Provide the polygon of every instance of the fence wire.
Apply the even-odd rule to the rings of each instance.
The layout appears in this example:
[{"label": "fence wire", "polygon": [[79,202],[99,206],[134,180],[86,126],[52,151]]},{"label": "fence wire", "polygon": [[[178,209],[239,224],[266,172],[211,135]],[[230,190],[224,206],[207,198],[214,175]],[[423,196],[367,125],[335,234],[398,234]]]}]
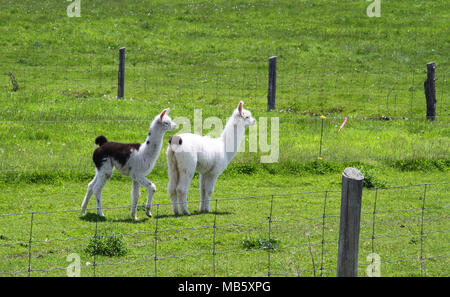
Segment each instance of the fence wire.
[{"label": "fence wire", "polygon": [[[47,228],[49,224],[57,224],[59,215],[75,215],[80,209],[0,214],[0,220],[13,220],[9,223],[21,228],[22,222],[17,218],[24,218],[24,228],[28,217],[28,232],[22,232],[22,237],[28,235],[28,240],[19,240],[6,233],[4,226],[0,243],[1,266],[0,275],[11,276],[60,275],[67,271],[69,263],[60,256],[74,251],[93,261],[80,266],[82,276],[121,275],[120,269],[127,265],[134,265],[125,274],[142,274],[156,276],[167,276],[183,266],[185,276],[191,276],[184,265],[200,263],[203,270],[193,273],[207,276],[242,275],[241,269],[245,271],[245,276],[331,276],[336,272],[339,219],[339,191],[315,191],[287,194],[259,195],[244,197],[232,197],[212,199],[213,211],[208,215],[204,214],[175,218],[165,211],[170,208],[170,203],[154,204],[154,216],[143,229],[132,232],[114,232],[103,237],[126,237],[131,250],[138,251],[140,247],[148,247],[147,252],[153,249],[153,255],[136,254],[117,258],[94,255],[90,256],[83,252],[86,242],[98,240],[102,229],[109,229],[104,224],[109,222],[93,214],[87,222],[86,230],[91,230],[91,234],[84,236],[54,237],[42,239],[42,227]],[[380,265],[382,275],[414,275],[419,276],[448,275],[448,232],[449,182],[378,188],[364,191],[361,224],[359,274],[363,275],[376,264]],[[241,202],[248,206],[252,204],[256,211],[262,212],[260,221],[248,221],[240,212]],[[212,223],[200,224],[204,219],[190,226],[178,227],[180,220],[189,220],[208,216]],[[378,253],[382,259],[376,263],[364,261],[368,253]],[[260,246],[243,245],[244,241],[257,235]],[[105,212],[129,210],[130,206],[104,208]],[[113,219],[109,225],[113,230],[124,221]],[[307,210],[313,210],[303,217],[300,212]],[[239,261],[243,261],[242,266],[250,264],[251,268],[239,266]],[[398,209],[399,199],[404,207]],[[229,216],[233,217],[225,220],[221,217]],[[200,201],[189,201],[190,205]],[[74,228],[85,229],[85,225]],[[298,210],[292,205],[299,204]],[[78,218],[81,220],[90,214]],[[226,239],[232,237],[232,242]],[[22,257],[28,260],[24,263]]]},{"label": "fence wire", "polygon": [[[313,68],[309,64],[296,62],[295,57],[287,55],[285,59],[279,58],[277,74],[277,110],[298,114],[313,115],[319,113],[321,108],[332,114],[346,109],[350,105],[357,108],[359,117],[378,117],[383,115],[390,118],[425,118],[425,101],[423,83],[426,78],[426,65],[396,62],[387,70],[383,64],[377,69],[369,64],[348,65],[344,64],[327,65],[325,69],[319,67]],[[102,99],[106,101],[116,99],[117,91],[118,50],[110,50],[97,53],[65,52],[61,50],[55,53],[54,60],[48,61],[48,52],[36,49],[30,52],[19,53],[0,64],[0,92],[10,101],[16,101],[23,97],[33,96],[33,102],[43,103],[43,110],[39,112],[35,120],[50,120],[54,121],[67,120],[67,114],[60,116],[56,113],[45,113],[45,109],[59,99],[76,100],[81,103]],[[262,52],[260,61],[245,62],[238,68],[233,65],[195,64],[183,64],[168,66],[148,59],[153,53],[127,49],[125,88],[125,101],[165,101],[175,105],[181,104],[186,101],[202,104],[206,102],[213,103],[220,99],[239,100],[246,97],[259,107],[267,104],[267,59]],[[436,73],[437,116],[450,117],[449,111],[448,64],[442,60]],[[10,107],[3,113],[11,120],[33,120],[24,117],[19,104],[14,108]],[[85,112],[81,106],[72,111],[70,120],[77,120]],[[9,71],[13,73],[19,84],[19,93],[13,91]],[[45,60],[47,64],[42,64],[39,60]],[[131,118],[121,115],[124,120]]]}]

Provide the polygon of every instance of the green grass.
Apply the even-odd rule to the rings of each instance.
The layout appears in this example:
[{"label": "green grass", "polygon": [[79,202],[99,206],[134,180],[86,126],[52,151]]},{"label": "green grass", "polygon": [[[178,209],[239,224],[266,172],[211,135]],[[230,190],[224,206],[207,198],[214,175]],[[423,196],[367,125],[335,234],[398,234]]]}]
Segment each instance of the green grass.
[{"label": "green grass", "polygon": [[[219,180],[215,194],[211,214],[198,214],[193,211],[198,208],[198,180],[193,180],[189,202],[192,215],[176,217],[172,214],[169,199],[165,191],[156,191],[152,219],[146,218],[143,207],[138,209],[139,220],[135,222],[130,219],[128,204],[130,181],[118,179],[112,180],[104,190],[104,203],[106,220],[99,220],[94,209],[90,209],[88,215],[81,215],[77,209],[84,192],[84,185],[79,182],[45,185],[23,184],[19,187],[7,187],[3,194],[21,201],[20,208],[14,205],[14,201],[8,201],[2,204],[2,214],[15,206],[17,212],[37,211],[74,210],[73,212],[33,214],[33,241],[31,251],[33,269],[46,270],[55,267],[64,268],[69,265],[65,258],[72,253],[79,253],[83,265],[82,276],[93,276],[92,266],[84,266],[85,262],[98,263],[96,275],[154,276],[155,232],[157,223],[157,276],[213,275],[213,245],[215,249],[216,276],[233,276],[266,275],[268,267],[267,250],[263,245],[249,249],[243,244],[246,240],[266,242],[270,239],[268,219],[272,203],[272,220],[270,238],[278,244],[271,254],[271,274],[280,274],[312,276],[314,267],[318,276],[321,260],[324,267],[336,267],[337,244],[339,225],[340,173],[333,174],[301,176],[270,176],[263,174],[247,176],[225,177]],[[383,275],[420,276],[419,262],[415,259],[420,256],[421,209],[424,186],[408,188],[378,190],[376,207],[374,252],[379,253],[385,263],[381,266]],[[448,185],[434,185],[427,188],[424,221],[423,249],[425,258],[445,254],[449,243],[444,232],[448,226],[447,197]],[[28,245],[31,215],[0,217],[1,225],[2,245],[23,241],[24,245],[13,245],[1,249],[3,271],[26,271],[28,267]],[[375,190],[365,189],[363,195],[360,254],[360,275],[365,275],[366,256],[372,252],[373,213]],[[118,235],[123,233],[123,241],[128,253],[120,257],[93,256],[85,251],[97,230],[98,234]],[[441,176],[441,172],[431,171],[426,178],[420,178],[416,172],[390,172],[386,173],[390,180],[398,180],[398,185],[410,183],[430,182]],[[425,275],[447,275],[444,268],[448,263],[447,259],[435,258],[424,261]],[[327,193],[325,226],[322,221],[325,192],[316,192],[318,183],[323,188],[335,191]],[[32,271],[33,276],[65,275],[65,270],[52,270],[48,272]],[[165,185],[168,178],[155,176],[153,180],[156,185]],[[306,191],[310,193],[274,197],[272,201],[271,193],[284,194]],[[324,276],[335,276],[334,268],[323,271]],[[322,259],[322,231],[324,231],[324,256]],[[231,199],[238,197],[249,196],[249,192],[255,197],[246,199]],[[312,265],[311,251],[316,265]]]},{"label": "green grass", "polygon": [[[60,210],[75,210],[69,212],[33,215],[33,245],[28,246],[31,214],[0,217],[0,272],[27,271],[29,249],[34,276],[66,275],[67,255],[74,252],[81,256],[83,276],[93,276],[93,257],[86,249],[97,228],[98,234],[122,234],[127,253],[117,257],[95,255],[96,275],[159,276],[212,276],[235,276],[268,275],[268,242],[276,242],[277,248],[270,251],[270,270],[273,275],[309,276],[320,275],[319,267],[336,267],[339,204],[341,175],[346,166],[358,167],[365,176],[360,248],[360,275],[365,275],[366,257],[373,251],[381,255],[381,276],[421,276],[420,250],[425,258],[422,273],[429,276],[448,276],[448,185],[430,185],[427,191],[425,209],[422,215],[424,186],[388,189],[377,188],[449,181],[450,114],[449,109],[448,9],[446,1],[383,1],[381,18],[368,18],[365,12],[367,1],[145,1],[82,1],[81,18],[67,18],[65,1],[10,1],[0,2],[0,40],[2,44],[2,58],[0,62],[0,213],[54,212]],[[129,179],[116,173],[105,188],[103,197],[106,219],[99,221],[92,208],[86,216],[77,213],[87,185],[94,173],[91,157],[95,137],[102,134],[111,140],[123,142],[143,142],[151,119],[164,108],[170,107],[172,118],[184,116],[193,121],[195,109],[202,109],[203,119],[214,115],[224,122],[241,99],[257,119],[279,117],[279,158],[277,163],[260,163],[266,152],[249,153],[250,134],[246,135],[245,152],[239,153],[218,181],[212,203],[213,213],[173,217],[167,192],[167,165],[163,150],[149,178],[157,185],[153,213],[156,218],[148,219],[140,208],[137,223],[130,220],[129,209],[131,185]],[[423,85],[429,60],[437,63],[437,121],[427,121]],[[267,112],[267,57],[278,56],[277,111]],[[118,47],[127,47],[125,99],[116,100]],[[188,201],[199,201],[197,178],[192,183]],[[318,160],[323,113],[327,117],[323,124],[322,161]],[[14,92],[8,75],[11,69],[20,88]],[[325,226],[322,221],[324,197],[324,190],[331,191],[327,195]],[[315,193],[277,197],[271,202],[271,195],[305,192]],[[270,241],[267,220],[273,207]],[[335,269],[325,269],[321,275],[335,276]],[[345,116],[349,121],[341,132],[337,131]],[[375,194],[377,213],[373,230],[373,213]],[[146,192],[142,190],[140,202],[144,204]],[[194,203],[189,206],[191,212],[199,206]],[[257,198],[229,199],[261,195]],[[156,221],[160,231],[155,238]],[[211,133],[212,129],[203,129],[203,134]]]}]

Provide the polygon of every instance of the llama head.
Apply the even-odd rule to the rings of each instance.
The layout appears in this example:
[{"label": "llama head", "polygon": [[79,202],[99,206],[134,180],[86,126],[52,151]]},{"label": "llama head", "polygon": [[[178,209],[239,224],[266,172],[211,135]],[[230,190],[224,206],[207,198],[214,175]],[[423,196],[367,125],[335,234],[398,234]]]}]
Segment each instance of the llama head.
[{"label": "llama head", "polygon": [[172,120],[168,114],[170,110],[169,108],[165,109],[161,112],[161,113],[157,115],[152,123],[151,128],[156,126],[157,127],[164,132],[168,131],[175,130],[177,127],[176,123],[172,121]]},{"label": "llama head", "polygon": [[240,101],[236,109],[233,114],[234,119],[239,123],[242,123],[245,128],[254,125],[256,122],[256,120],[252,117],[251,112],[243,108],[244,101]]}]

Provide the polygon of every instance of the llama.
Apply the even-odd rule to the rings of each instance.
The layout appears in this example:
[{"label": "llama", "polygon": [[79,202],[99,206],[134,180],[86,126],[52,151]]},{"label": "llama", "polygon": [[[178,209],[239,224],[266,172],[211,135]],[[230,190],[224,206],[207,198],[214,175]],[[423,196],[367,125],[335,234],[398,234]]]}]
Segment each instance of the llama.
[{"label": "llama", "polygon": [[100,146],[93,152],[93,161],[96,167],[96,173],[94,178],[88,185],[87,191],[80,210],[85,214],[89,200],[94,193],[97,205],[97,213],[100,217],[104,217],[101,200],[103,188],[111,177],[115,167],[122,175],[129,176],[132,180],[132,186],[131,195],[132,199],[131,214],[132,219],[137,220],[136,211],[141,186],[145,187],[148,192],[148,197],[146,207],[146,212],[147,216],[151,217],[151,209],[152,199],[157,187],[145,177],[150,173],[159,155],[162,145],[164,134],[168,131],[178,128],[168,115],[169,109],[167,108],[155,117],[151,124],[147,138],[143,144],[129,144],[110,142],[103,136],[98,136],[95,140],[95,144]]},{"label": "llama", "polygon": [[214,138],[188,133],[173,136],[170,138],[167,150],[168,171],[169,177],[168,190],[171,200],[172,208],[175,215],[179,215],[178,208],[179,204],[183,214],[189,215],[187,204],[187,196],[190,183],[196,171],[199,171],[200,191],[200,212],[210,212],[210,206],[211,196],[214,190],[215,183],[220,175],[226,168],[236,154],[242,139],[245,135],[245,129],[250,126],[255,124],[256,120],[252,117],[250,111],[243,109],[243,102],[241,101],[229,120],[219,138]]}]

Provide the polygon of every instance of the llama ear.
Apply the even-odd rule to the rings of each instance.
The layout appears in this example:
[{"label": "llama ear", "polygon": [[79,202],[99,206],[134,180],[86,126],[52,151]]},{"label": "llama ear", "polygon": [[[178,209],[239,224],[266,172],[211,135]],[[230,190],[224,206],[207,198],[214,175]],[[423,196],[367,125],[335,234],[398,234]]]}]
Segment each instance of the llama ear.
[{"label": "llama ear", "polygon": [[169,108],[165,109],[162,113],[161,112],[160,119],[163,119],[164,116],[166,116],[164,115],[170,111],[170,109]]},{"label": "llama ear", "polygon": [[242,116],[242,110],[244,102],[243,101],[239,101],[241,102],[239,103],[237,108],[238,110],[240,115]]}]

